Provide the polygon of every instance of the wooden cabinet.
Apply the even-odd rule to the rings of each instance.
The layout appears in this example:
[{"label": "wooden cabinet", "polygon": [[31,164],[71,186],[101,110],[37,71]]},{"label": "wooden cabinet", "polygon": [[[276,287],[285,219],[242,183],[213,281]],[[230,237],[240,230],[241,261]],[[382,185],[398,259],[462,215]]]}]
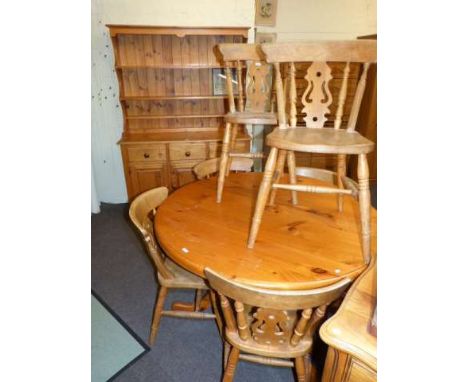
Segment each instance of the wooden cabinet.
[{"label": "wooden cabinet", "polygon": [[[206,159],[219,156],[224,128],[223,116],[228,110],[227,95],[220,93],[219,88],[215,89],[213,76],[220,76],[222,83],[222,62],[215,45],[225,42],[246,42],[248,28],[190,28],[108,25],[113,44],[115,59],[115,69],[118,79],[124,123],[124,131],[120,142],[129,200],[147,189],[163,185],[172,190],[194,180],[192,169],[194,165]],[[250,137],[244,130],[239,133],[236,151],[250,152]]]},{"label": "wooden cabinet", "polygon": [[321,382],[373,382],[377,380],[377,339],[370,327],[376,307],[376,259],[373,258],[369,268],[357,279],[348,292],[337,313],[323,324],[320,330],[320,336],[329,346]]}]

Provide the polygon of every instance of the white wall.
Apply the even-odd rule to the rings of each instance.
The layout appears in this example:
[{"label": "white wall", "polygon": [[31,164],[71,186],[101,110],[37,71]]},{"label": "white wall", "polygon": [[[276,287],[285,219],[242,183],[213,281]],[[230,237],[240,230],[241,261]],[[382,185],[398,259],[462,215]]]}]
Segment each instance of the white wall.
[{"label": "white wall", "polygon": [[[98,202],[122,203],[127,201],[124,175],[120,149],[117,143],[120,138],[123,127],[122,115],[118,98],[118,84],[113,70],[114,62],[112,46],[105,24],[165,25],[175,26],[254,26],[255,0],[92,0],[92,158]],[[258,27],[259,31],[278,33],[278,41],[309,39],[351,39],[361,35],[376,33],[376,0],[278,0],[277,24],[275,28]],[[256,139],[254,144],[261,148],[261,142],[258,138],[263,130],[259,127],[255,131]],[[249,41],[253,41],[253,28],[249,35]]]},{"label": "white wall", "polygon": [[258,31],[269,33],[273,32],[277,33],[277,41],[307,40],[314,39],[354,39],[358,36],[372,34],[376,33],[376,0],[278,0],[278,6],[276,23],[276,27],[258,27]]}]

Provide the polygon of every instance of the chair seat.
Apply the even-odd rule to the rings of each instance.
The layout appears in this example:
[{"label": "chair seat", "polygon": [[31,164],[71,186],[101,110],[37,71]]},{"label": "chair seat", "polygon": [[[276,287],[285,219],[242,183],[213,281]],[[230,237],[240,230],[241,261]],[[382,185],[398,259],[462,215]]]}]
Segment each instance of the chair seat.
[{"label": "chair seat", "polygon": [[364,154],[373,151],[374,147],[374,143],[361,135],[357,132],[347,132],[346,130],[329,128],[311,128],[301,127],[280,129],[278,127],[266,137],[266,145],[281,149],[294,151],[320,153],[341,154]]},{"label": "chair seat", "polygon": [[168,258],[165,259],[165,264],[168,270],[173,274],[174,274],[174,278],[164,278],[158,271],[158,278],[160,285],[171,288],[179,288],[202,289],[208,289],[204,279],[189,272],[184,269],[178,265]]},{"label": "chair seat", "polygon": [[309,352],[312,346],[312,339],[309,337],[304,338],[299,342],[297,346],[292,346],[287,342],[283,344],[269,345],[258,343],[251,338],[244,340],[241,339],[236,331],[226,330],[226,336],[228,341],[233,345],[242,351],[252,354],[269,357],[282,358],[293,358],[305,355]]},{"label": "chair seat", "polygon": [[258,124],[273,125],[277,124],[276,114],[271,112],[232,112],[234,113],[229,113],[224,116],[225,122],[237,124]]}]

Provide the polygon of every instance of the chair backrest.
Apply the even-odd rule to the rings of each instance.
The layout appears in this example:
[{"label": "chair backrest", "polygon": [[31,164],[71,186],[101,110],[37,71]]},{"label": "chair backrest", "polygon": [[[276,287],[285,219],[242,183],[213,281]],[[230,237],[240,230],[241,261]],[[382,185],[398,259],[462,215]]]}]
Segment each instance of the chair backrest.
[{"label": "chair backrest", "polygon": [[[220,167],[220,158],[213,158],[202,162],[194,166],[193,170],[198,180],[208,178],[218,172]],[[249,158],[232,158],[231,166],[230,171],[250,172],[253,165],[253,160]]]},{"label": "chair backrest", "polygon": [[[289,291],[281,291],[264,289],[246,285],[224,277],[207,268],[205,273],[210,285],[220,296],[223,314],[226,322],[227,330],[237,332],[240,338],[244,340],[251,339],[260,344],[276,345],[288,343],[292,346],[296,346],[304,338],[308,338],[313,334],[325,312],[328,305],[335,300],[344,292],[351,282],[349,279],[344,279],[332,285],[311,290]],[[233,311],[230,300],[234,300],[234,311]]]},{"label": "chair backrest", "polygon": [[[229,112],[235,112],[236,111],[241,112],[245,111],[260,112],[271,111],[272,65],[266,63],[264,55],[260,48],[260,44],[253,44],[227,43],[225,44],[219,44],[218,47],[222,55],[225,64],[226,82],[229,104]],[[237,83],[238,95],[237,94],[238,101],[236,109],[234,89],[232,85],[233,81]],[[244,75],[244,69],[246,69],[246,75]]]},{"label": "chair backrest", "polygon": [[[261,46],[268,63],[273,63],[275,70],[275,86],[277,97],[278,120],[280,128],[288,127],[287,114],[289,118],[289,126],[293,127],[297,126],[297,112],[296,108],[297,96],[296,70],[299,63],[310,63],[304,77],[306,87],[301,98],[302,107],[301,112],[305,114],[304,120],[306,127],[317,128],[328,127],[324,126],[330,115],[334,115],[333,127],[337,130],[341,128],[345,109],[350,109],[347,124],[347,131],[354,131],[360,107],[366,84],[367,74],[370,64],[376,62],[376,41],[370,40],[351,40],[347,41],[326,41],[265,44]],[[355,91],[352,103],[346,102],[349,78],[353,76]],[[289,63],[289,73],[287,77],[287,87],[283,82],[280,72],[280,63]],[[327,63],[334,63],[334,73],[332,76],[332,70]],[[335,98],[331,94],[335,92]]]},{"label": "chair backrest", "polygon": [[157,207],[168,197],[168,189],[165,187],[159,187],[145,192],[137,196],[132,202],[129,211],[129,215],[131,220],[140,233],[145,243],[145,245],[159,273],[166,278],[174,278],[173,274],[168,270],[164,263],[164,260],[158,248],[154,235],[154,231],[153,222]]}]

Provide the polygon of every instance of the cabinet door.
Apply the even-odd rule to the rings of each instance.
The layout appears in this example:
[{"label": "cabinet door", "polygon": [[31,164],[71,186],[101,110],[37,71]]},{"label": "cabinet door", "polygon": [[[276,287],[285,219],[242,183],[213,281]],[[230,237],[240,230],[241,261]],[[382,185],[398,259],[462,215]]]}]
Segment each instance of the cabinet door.
[{"label": "cabinet door", "polygon": [[153,188],[164,186],[168,187],[167,176],[167,169],[164,163],[131,163],[129,166],[129,173],[131,188],[129,195],[129,199],[131,199],[143,192]]},{"label": "cabinet door", "polygon": [[172,174],[172,185],[174,188],[178,188],[183,186],[183,185],[187,184],[196,180],[195,174],[193,173],[192,168],[174,168]]},{"label": "cabinet door", "polygon": [[376,372],[357,359],[346,353],[329,346],[322,376],[322,382],[377,382],[377,376]]},{"label": "cabinet door", "polygon": [[195,173],[194,175],[193,168],[194,166],[203,161],[201,160],[191,161],[173,161],[170,163],[171,167],[171,184],[173,188],[177,188],[181,187],[186,184],[187,184],[196,180]]}]

